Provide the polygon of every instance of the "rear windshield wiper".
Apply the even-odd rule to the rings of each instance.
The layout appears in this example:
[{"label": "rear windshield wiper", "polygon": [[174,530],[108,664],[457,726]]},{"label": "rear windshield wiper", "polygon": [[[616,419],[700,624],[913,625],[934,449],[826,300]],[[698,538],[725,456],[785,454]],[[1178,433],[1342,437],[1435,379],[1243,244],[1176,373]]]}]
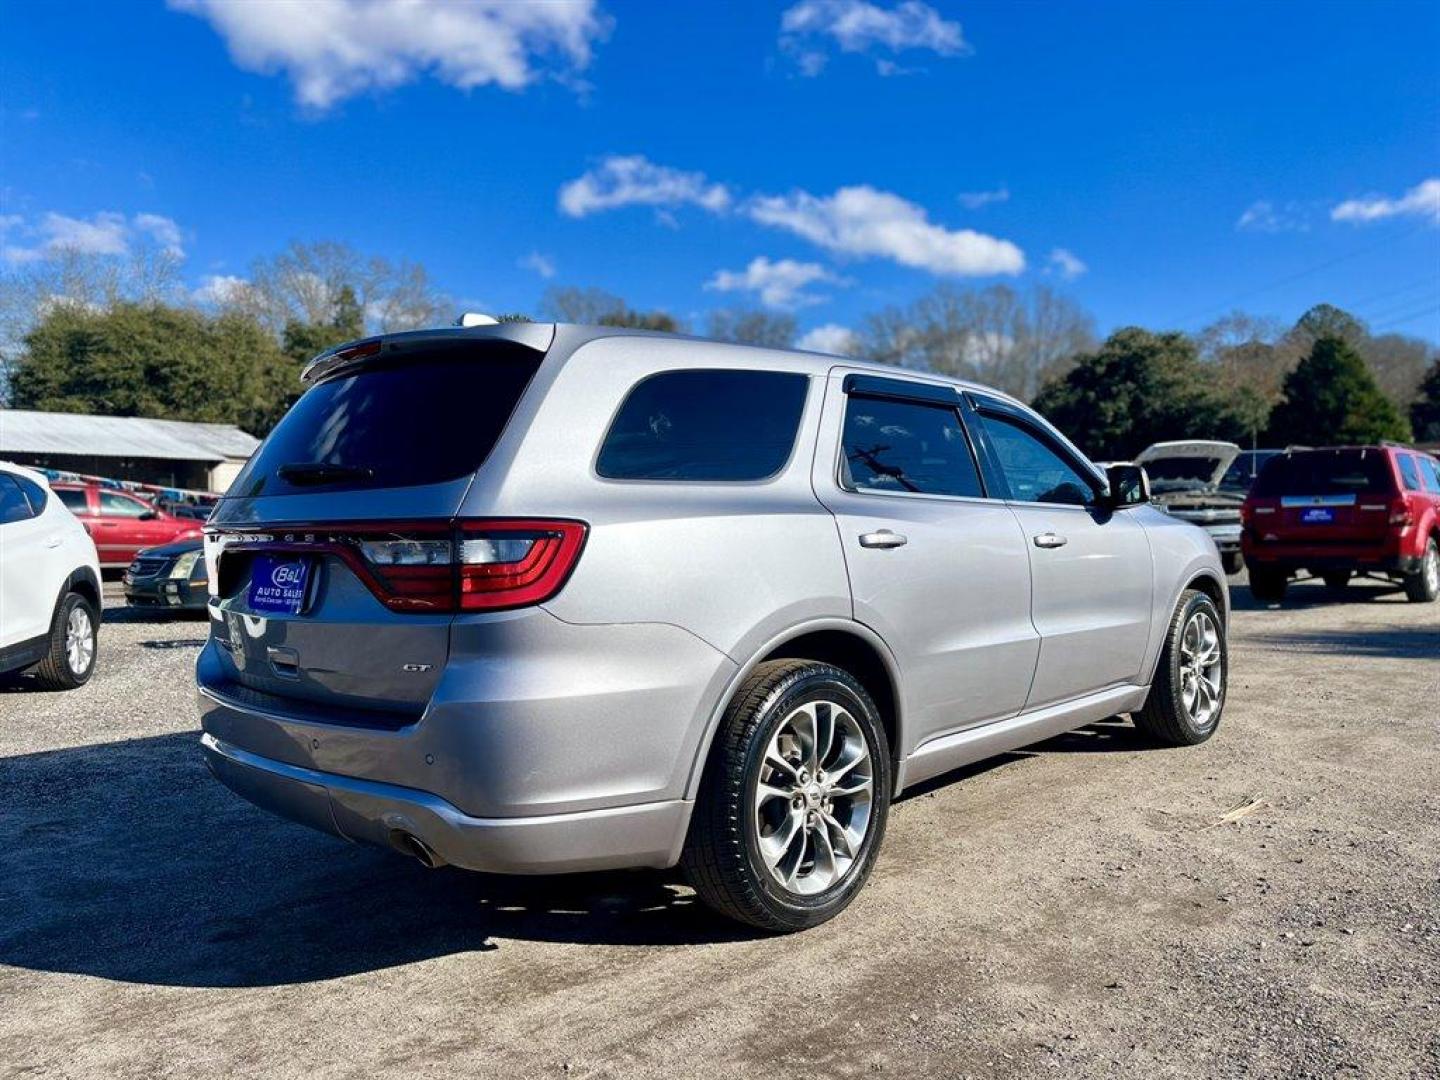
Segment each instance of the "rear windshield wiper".
[{"label": "rear windshield wiper", "polygon": [[372,469],[362,466],[317,462],[291,463],[280,466],[277,471],[280,477],[290,483],[297,486],[330,484],[353,480],[366,480],[372,478],[374,474]]}]

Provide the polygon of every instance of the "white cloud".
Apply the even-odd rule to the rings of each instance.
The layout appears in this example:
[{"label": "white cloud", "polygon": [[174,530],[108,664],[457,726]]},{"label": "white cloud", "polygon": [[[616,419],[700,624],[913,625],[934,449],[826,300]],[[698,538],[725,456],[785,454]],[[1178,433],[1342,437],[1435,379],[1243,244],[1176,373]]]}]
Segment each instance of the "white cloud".
[{"label": "white cloud", "polygon": [[797,348],[804,350],[839,355],[854,355],[858,346],[858,341],[853,331],[841,325],[830,323],[813,328],[801,337],[796,344]]},{"label": "white cloud", "polygon": [[42,246],[47,250],[69,249],[84,254],[107,255],[124,255],[128,250],[129,232],[124,214],[112,212],[98,212],[88,219],[74,218],[50,211],[42,217],[38,230],[44,239]]},{"label": "white cloud", "polygon": [[517,260],[517,266],[522,269],[530,270],[545,279],[553,278],[556,273],[556,266],[553,258],[537,252],[532,252]]},{"label": "white cloud", "polygon": [[97,212],[88,218],[78,218],[51,211],[44,214],[35,222],[29,224],[19,215],[6,215],[4,222],[6,232],[13,230],[23,233],[31,239],[29,246],[7,245],[0,252],[0,260],[15,265],[43,260],[61,251],[97,256],[128,256],[137,237],[148,237],[174,258],[184,259],[181,229],[173,219],[153,213],[140,213],[128,219],[125,214],[112,211]]},{"label": "white cloud", "polygon": [[562,80],[589,66],[594,45],[608,35],[612,21],[598,10],[595,0],[549,0],[543,4],[497,0],[266,0],[167,0],[171,8],[205,18],[224,39],[236,65],[262,74],[283,71],[292,81],[298,103],[321,111],[348,97],[371,90],[389,89],[427,73],[460,90],[492,84],[512,91],[521,90],[549,72]]},{"label": "white cloud", "polygon": [[133,224],[136,229],[148,235],[169,254],[177,258],[184,258],[181,230],[174,220],[166,216],[150,213],[142,213],[135,216]]},{"label": "white cloud", "polygon": [[948,275],[971,276],[1020,273],[1025,267],[1024,253],[1013,243],[967,229],[950,230],[931,222],[924,209],[896,195],[863,185],[838,189],[832,196],[817,196],[801,190],[782,196],[759,196],[747,202],[745,210],[754,221],[792,232],[828,250],[844,255],[887,258],[903,265]]},{"label": "white cloud", "polygon": [[1048,258],[1048,266],[1062,278],[1067,281],[1076,279],[1088,271],[1087,265],[1070,251],[1063,248],[1054,248]]},{"label": "white cloud", "polygon": [[[887,8],[866,0],[802,0],[786,10],[781,17],[781,47],[796,57],[803,75],[816,76],[825,67],[825,55],[816,42],[837,45],[842,52],[863,53],[878,49],[896,53],[907,50],[926,50],[945,56],[963,55],[971,51],[958,22],[944,19],[934,8],[917,0],[907,0]],[[909,74],[916,69],[902,68],[892,60],[877,60],[877,69],[881,75]]]},{"label": "white cloud", "polygon": [[193,300],[203,304],[226,305],[242,299],[251,287],[247,280],[233,275],[208,275],[201,279],[201,284],[190,293]]},{"label": "white cloud", "polygon": [[958,200],[965,208],[973,210],[980,209],[992,203],[1001,203],[1009,200],[1010,194],[1007,187],[1003,186],[996,189],[971,192],[962,192],[957,195]]},{"label": "white cloud", "polygon": [[844,280],[817,263],[803,262],[787,259],[772,261],[765,256],[754,258],[743,271],[719,270],[707,284],[705,288],[720,291],[743,291],[757,294],[764,305],[777,308],[791,308],[823,302],[825,298],[804,291],[806,286],[820,282],[835,284],[845,284]]},{"label": "white cloud", "polygon": [[1331,209],[1332,220],[1365,223],[1401,216],[1420,216],[1440,225],[1440,178],[1431,178],[1423,181],[1397,199],[1376,195],[1345,201]]},{"label": "white cloud", "polygon": [[643,205],[665,210],[692,203],[714,213],[729,207],[731,196],[724,185],[710,182],[703,173],[683,171],[653,163],[641,155],[610,155],[578,178],[563,185],[559,193],[559,206],[565,214],[578,218],[597,212],[632,205]]},{"label": "white cloud", "polygon": [[1306,232],[1309,228],[1307,208],[1300,204],[1289,202],[1278,205],[1271,201],[1262,199],[1251,203],[1242,213],[1235,223],[1236,230],[1267,233]]}]

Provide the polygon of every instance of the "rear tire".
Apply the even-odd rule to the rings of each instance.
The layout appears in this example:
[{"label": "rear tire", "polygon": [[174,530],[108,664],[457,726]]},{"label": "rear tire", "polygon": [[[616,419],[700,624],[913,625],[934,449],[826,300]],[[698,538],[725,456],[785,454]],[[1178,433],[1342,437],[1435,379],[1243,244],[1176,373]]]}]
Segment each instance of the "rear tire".
[{"label": "rear tire", "polygon": [[1243,555],[1239,552],[1227,552],[1222,554],[1222,565],[1224,570],[1227,575],[1235,575],[1239,573],[1245,565]]},{"label": "rear tire", "polygon": [[1206,741],[1217,729],[1224,706],[1228,676],[1228,655],[1224,622],[1212,598],[1194,588],[1183,593],[1168,627],[1154,681],[1144,707],[1132,716],[1137,728],[1155,742],[1172,747],[1195,745]]},{"label": "rear tire", "polygon": [[892,786],[889,744],[875,705],[859,682],[839,667],[811,661],[779,660],[761,663],[743,683],[724,714],[707,763],[680,864],[701,899],[721,914],[766,931],[791,932],[815,926],[839,914],[863,887],[883,840]]},{"label": "rear tire", "polygon": [[1404,581],[1407,598],[1413,602],[1434,602],[1440,595],[1440,549],[1435,538],[1431,537],[1428,541],[1419,570],[1413,574],[1406,575]]},{"label": "rear tire", "polygon": [[47,656],[31,669],[41,687],[51,690],[69,690],[84,685],[92,675],[98,653],[99,614],[87,598],[72,592],[65,595],[56,609],[52,622]]},{"label": "rear tire", "polygon": [[1251,564],[1249,568],[1249,584],[1250,590],[1255,599],[1263,603],[1277,603],[1284,599],[1288,582],[1288,574],[1274,568]]},{"label": "rear tire", "polygon": [[1322,578],[1327,589],[1337,592],[1343,590],[1348,584],[1352,576],[1352,571],[1336,571],[1323,574]]}]

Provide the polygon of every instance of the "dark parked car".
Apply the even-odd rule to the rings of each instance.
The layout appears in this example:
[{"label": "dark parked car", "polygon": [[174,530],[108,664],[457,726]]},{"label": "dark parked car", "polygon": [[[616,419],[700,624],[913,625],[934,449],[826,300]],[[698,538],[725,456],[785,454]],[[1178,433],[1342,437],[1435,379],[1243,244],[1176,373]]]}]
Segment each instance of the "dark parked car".
[{"label": "dark parked car", "polygon": [[123,580],[127,602],[133,606],[174,610],[204,611],[206,605],[209,586],[202,539],[192,538],[140,551],[125,572]]}]

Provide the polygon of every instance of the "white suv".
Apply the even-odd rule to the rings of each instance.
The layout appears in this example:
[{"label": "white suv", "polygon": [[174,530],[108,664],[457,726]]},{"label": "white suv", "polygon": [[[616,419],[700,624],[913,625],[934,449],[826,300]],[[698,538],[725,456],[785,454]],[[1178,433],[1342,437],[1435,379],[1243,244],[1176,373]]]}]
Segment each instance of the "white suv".
[{"label": "white suv", "polygon": [[43,475],[6,463],[0,463],[0,675],[31,668],[42,686],[51,689],[72,689],[84,684],[94,671],[101,606],[100,572],[95,544],[78,519],[53,495]]}]

